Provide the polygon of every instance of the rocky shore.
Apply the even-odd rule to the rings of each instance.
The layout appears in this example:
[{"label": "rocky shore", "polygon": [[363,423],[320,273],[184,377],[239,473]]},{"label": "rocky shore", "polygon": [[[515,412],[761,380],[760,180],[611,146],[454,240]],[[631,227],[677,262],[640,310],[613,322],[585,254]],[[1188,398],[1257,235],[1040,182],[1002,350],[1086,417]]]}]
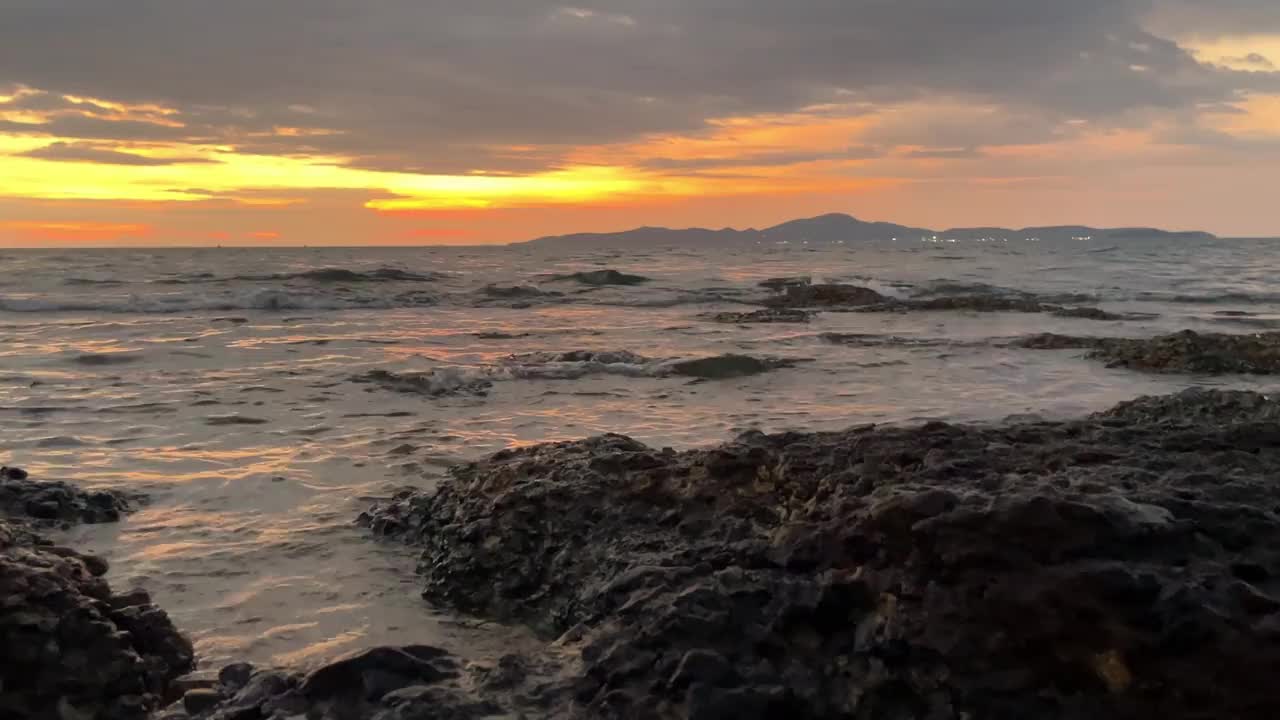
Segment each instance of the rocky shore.
[{"label": "rocky shore", "polygon": [[465,614],[530,626],[548,641],[544,652],[476,666],[431,646],[378,647],[306,672],[232,664],[213,676],[181,677],[195,666],[191,647],[143,591],[114,593],[103,580],[106,563],[43,539],[42,527],[119,518],[138,500],[0,472],[0,718],[227,720],[294,718],[385,720],[511,718],[818,718],[928,720],[1044,718],[1052,720],[1272,718],[1280,711],[1280,512],[1280,399],[1249,392],[1190,390],[1174,396],[1142,398],[1078,420],[864,427],[833,433],[746,434],[712,449],[675,452],[614,435],[508,450],[460,467],[433,491],[405,491],[359,518],[376,535],[417,545],[425,598]]},{"label": "rocky shore", "polygon": [[419,545],[426,598],[466,613],[528,624],[579,660],[562,685],[543,686],[549,716],[625,718],[1152,718],[1267,718],[1280,714],[1273,678],[1280,664],[1280,484],[1280,401],[1249,392],[1189,391],[1176,396],[1140,399],[1080,420],[969,426],[936,422],[917,427],[857,428],[842,433],[746,435],[715,449],[677,453],[614,435],[503,452],[461,468],[434,493],[406,493],[362,517],[375,533]]}]

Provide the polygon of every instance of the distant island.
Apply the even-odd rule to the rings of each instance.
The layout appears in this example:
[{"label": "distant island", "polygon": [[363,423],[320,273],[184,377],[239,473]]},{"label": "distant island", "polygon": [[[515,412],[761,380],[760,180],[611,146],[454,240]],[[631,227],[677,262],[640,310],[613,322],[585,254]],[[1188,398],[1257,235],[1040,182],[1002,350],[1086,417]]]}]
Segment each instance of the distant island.
[{"label": "distant island", "polygon": [[544,237],[516,244],[542,246],[609,245],[655,245],[686,246],[756,244],[828,244],[885,241],[972,241],[985,240],[999,242],[1032,239],[1047,241],[1082,239],[1100,240],[1159,239],[1177,241],[1214,240],[1216,235],[1197,231],[1169,231],[1152,228],[1095,228],[1084,226],[1052,226],[1015,229],[992,227],[956,228],[941,231],[882,222],[867,222],[846,214],[834,213],[811,218],[794,220],[764,229],[725,229],[644,227],[613,233],[582,233]]}]

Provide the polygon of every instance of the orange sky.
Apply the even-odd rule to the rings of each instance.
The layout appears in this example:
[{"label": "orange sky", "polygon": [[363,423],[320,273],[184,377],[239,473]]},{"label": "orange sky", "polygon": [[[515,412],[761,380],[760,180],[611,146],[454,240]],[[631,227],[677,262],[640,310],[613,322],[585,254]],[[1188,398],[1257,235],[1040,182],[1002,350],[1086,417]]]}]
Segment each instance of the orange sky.
[{"label": "orange sky", "polygon": [[[1144,73],[1167,72],[1162,89],[1223,78],[1248,80],[1216,101],[1190,101],[1182,107],[1136,104],[1100,118],[972,91],[916,93],[895,97],[836,87],[815,102],[705,114],[687,127],[621,130],[576,142],[521,136],[518,122],[500,141],[475,142],[473,167],[464,151],[435,167],[432,152],[404,148],[404,163],[371,162],[361,148],[361,128],[301,104],[291,106],[298,124],[210,125],[191,99],[127,99],[24,80],[0,85],[0,246],[277,244],[467,244],[517,241],[552,233],[617,230],[644,224],[748,227],[831,211],[931,227],[1076,223],[1204,229],[1226,235],[1280,235],[1280,217],[1274,211],[1274,173],[1280,165],[1280,79],[1268,86],[1280,61],[1280,31],[1173,37],[1180,61],[1164,69],[1134,61],[1120,68],[1141,83]],[[639,24],[632,16],[573,9],[567,21],[601,20],[622,31]],[[228,116],[255,117],[251,107],[223,109]],[[1134,53],[1155,51],[1130,42]]]}]

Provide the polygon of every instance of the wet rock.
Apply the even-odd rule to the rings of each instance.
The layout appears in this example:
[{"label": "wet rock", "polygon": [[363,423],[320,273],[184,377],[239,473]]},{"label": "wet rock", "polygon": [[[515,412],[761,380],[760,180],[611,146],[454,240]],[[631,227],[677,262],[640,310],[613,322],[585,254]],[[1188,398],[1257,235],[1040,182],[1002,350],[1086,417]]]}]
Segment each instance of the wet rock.
[{"label": "wet rock", "polygon": [[572,281],[587,285],[598,286],[619,285],[624,286],[637,285],[649,282],[650,278],[638,275],[628,274],[611,269],[586,271],[551,277],[547,282],[555,282]]},{"label": "wet rock", "polygon": [[714,322],[730,324],[802,323],[808,323],[814,314],[802,310],[786,308],[768,308],[751,312],[724,312],[712,314],[704,317]]},{"label": "wet rock", "polygon": [[446,652],[430,646],[417,645],[400,647],[377,647],[347,656],[304,675],[273,671],[259,671],[245,679],[246,665],[229,666],[221,672],[222,692],[199,692],[194,708],[183,698],[189,716],[214,720],[241,720],[277,717],[309,717],[360,720],[409,720],[413,718],[463,720],[507,716],[499,705],[480,698],[464,686],[460,663]]},{"label": "wet rock", "polygon": [[114,522],[144,498],[140,495],[114,491],[101,491],[87,492],[67,483],[55,481],[41,481],[30,478],[24,471],[13,472],[17,468],[7,468],[6,477],[0,477],[0,514],[30,518],[51,523],[97,523]]},{"label": "wet rock", "polygon": [[946,296],[919,300],[901,301],[900,306],[907,310],[922,311],[956,311],[1038,313],[1060,309],[1042,302],[1034,297],[978,294],[974,295]]},{"label": "wet rock", "polygon": [[0,466],[0,481],[7,480],[24,480],[28,478],[27,471],[17,467]]},{"label": "wet rock", "polygon": [[800,284],[784,286],[782,295],[765,299],[764,304],[774,307],[793,308],[805,308],[838,306],[843,307],[855,307],[879,305],[891,302],[890,298],[868,288],[844,284]]},{"label": "wet rock", "polygon": [[430,491],[407,494],[368,513],[366,522],[423,548],[419,569],[430,601],[504,621],[525,623],[579,656],[581,666],[570,692],[546,715],[611,718],[688,717],[1122,719],[1280,716],[1274,677],[1280,665],[1274,609],[1280,601],[1266,568],[1280,567],[1280,422],[1280,400],[1248,392],[1190,391],[1173,396],[1141,399],[1080,420],[972,426],[935,422],[916,427],[863,427],[836,433],[747,434],[720,447],[679,453],[660,451],[619,435],[509,450],[455,469],[451,480]]},{"label": "wet rock", "polygon": [[718,356],[677,361],[669,363],[667,367],[673,374],[709,380],[731,379],[764,373],[775,369],[793,366],[794,362],[774,359],[763,359],[745,355],[728,354]]},{"label": "wet rock", "polygon": [[352,382],[373,385],[392,392],[421,395],[429,397],[438,397],[462,395],[486,396],[493,383],[485,378],[470,376],[461,371],[440,370],[421,373],[399,373],[383,370],[373,370],[351,378]]},{"label": "wet rock", "polygon": [[550,351],[523,353],[510,355],[505,358],[503,363],[517,365],[542,365],[554,363],[595,363],[607,365],[621,364],[632,365],[643,365],[654,361],[650,358],[628,351],[572,350],[574,351]]},{"label": "wet rock", "polygon": [[65,548],[44,547],[32,535],[14,531],[0,519],[0,706],[7,717],[96,717],[105,720],[141,720],[160,705],[169,683],[192,668],[193,654],[190,644],[178,633],[162,610],[154,607],[121,606],[94,565],[97,561]]},{"label": "wet rock", "polygon": [[1119,321],[1130,319],[1132,316],[1121,314],[1113,313],[1094,307],[1064,307],[1052,311],[1051,314],[1058,317],[1086,319],[1101,321]]},{"label": "wet rock", "polygon": [[794,276],[788,277],[769,278],[757,284],[758,286],[772,290],[776,292],[782,292],[792,287],[798,287],[812,285],[812,278],[809,276]]},{"label": "wet rock", "polygon": [[235,663],[222,667],[217,676],[219,684],[232,691],[239,691],[247,685],[254,672],[254,666],[248,663]]},{"label": "wet rock", "polygon": [[1225,374],[1249,374],[1266,375],[1280,373],[1280,333],[1266,333],[1242,335],[1207,333],[1203,334],[1188,330],[1179,333],[1144,339],[1119,338],[1078,337],[1048,334],[1034,336],[1015,342],[1016,346],[1033,349],[1061,349],[1076,348],[1091,350],[1086,357],[1104,361],[1110,366],[1156,373]]}]

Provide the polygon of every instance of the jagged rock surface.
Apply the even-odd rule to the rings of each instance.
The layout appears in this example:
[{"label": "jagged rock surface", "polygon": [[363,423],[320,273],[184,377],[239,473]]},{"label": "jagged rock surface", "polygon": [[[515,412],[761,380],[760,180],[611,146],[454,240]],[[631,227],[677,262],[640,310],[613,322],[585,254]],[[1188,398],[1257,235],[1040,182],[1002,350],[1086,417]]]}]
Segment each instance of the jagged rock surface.
[{"label": "jagged rock surface", "polygon": [[9,479],[0,482],[0,555],[0,718],[141,720],[159,706],[172,681],[192,668],[193,648],[143,590],[114,594],[102,577],[109,568],[104,560],[60,547],[37,535],[32,528],[54,523],[115,521],[129,505],[124,494],[108,492],[86,493],[64,483]]},{"label": "jagged rock surface", "polygon": [[1280,716],[1280,514],[1280,400],[1246,392],[1189,391],[1180,395],[1134,401],[1079,421],[966,426],[936,422],[912,428],[859,428],[840,433],[749,435],[710,451],[658,451],[618,435],[506,451],[456,470],[454,479],[431,493],[408,493],[362,517],[375,532],[420,544],[426,598],[470,613],[528,624],[582,655],[572,701],[554,714],[620,718],[1052,719],[1057,720],[1267,718]]}]

